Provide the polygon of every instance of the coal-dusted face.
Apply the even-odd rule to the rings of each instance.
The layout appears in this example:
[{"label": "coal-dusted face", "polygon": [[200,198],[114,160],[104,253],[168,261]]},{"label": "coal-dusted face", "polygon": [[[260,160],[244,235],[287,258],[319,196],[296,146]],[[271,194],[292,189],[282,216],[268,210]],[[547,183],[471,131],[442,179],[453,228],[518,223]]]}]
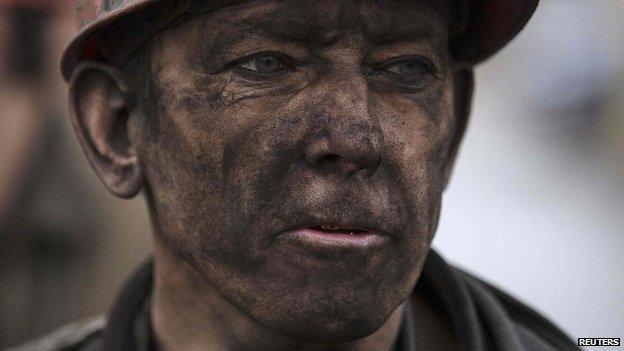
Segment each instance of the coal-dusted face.
[{"label": "coal-dusted face", "polygon": [[149,43],[151,81],[142,103],[147,120],[138,145],[159,237],[234,306],[269,329],[294,338],[318,341],[346,341],[374,333],[409,295],[418,277],[437,224],[450,143],[456,135],[453,113],[452,69],[447,49],[448,29],[442,15],[415,1],[326,1],[254,1],[201,15],[157,35]]}]

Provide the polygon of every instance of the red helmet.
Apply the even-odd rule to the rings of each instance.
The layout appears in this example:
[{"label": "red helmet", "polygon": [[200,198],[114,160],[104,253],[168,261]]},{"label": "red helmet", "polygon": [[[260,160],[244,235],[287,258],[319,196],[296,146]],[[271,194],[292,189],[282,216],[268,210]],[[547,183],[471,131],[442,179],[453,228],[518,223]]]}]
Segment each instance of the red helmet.
[{"label": "red helmet", "polygon": [[[193,2],[202,0],[77,0],[77,12],[78,24],[81,29],[79,33],[64,51],[61,67],[64,78],[69,80],[74,69],[81,61],[92,60],[113,63],[119,63],[155,33],[190,9]],[[526,24],[537,6],[539,0],[450,0],[455,8],[460,8],[463,15],[457,34],[452,37],[451,47],[453,57],[469,64],[477,64],[493,54],[509,42]],[[214,9],[241,1],[231,0],[203,0],[214,1]]]}]

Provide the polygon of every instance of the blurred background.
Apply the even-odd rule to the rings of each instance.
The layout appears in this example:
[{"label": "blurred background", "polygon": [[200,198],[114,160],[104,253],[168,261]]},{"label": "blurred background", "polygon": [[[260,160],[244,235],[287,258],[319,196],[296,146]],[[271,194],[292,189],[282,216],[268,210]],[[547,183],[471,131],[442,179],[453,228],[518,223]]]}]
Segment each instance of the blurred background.
[{"label": "blurred background", "polygon": [[[450,187],[445,194],[441,223],[433,246],[450,261],[498,285],[538,309],[575,337],[624,337],[624,0],[543,0],[526,30],[497,56],[477,68],[477,86],[472,118]],[[122,202],[107,193],[86,163],[68,122],[66,108],[66,86],[59,75],[58,64],[62,49],[74,33],[73,0],[0,0],[0,349],[46,334],[66,323],[105,312],[127,275],[150,254],[150,226],[142,198]]]}]

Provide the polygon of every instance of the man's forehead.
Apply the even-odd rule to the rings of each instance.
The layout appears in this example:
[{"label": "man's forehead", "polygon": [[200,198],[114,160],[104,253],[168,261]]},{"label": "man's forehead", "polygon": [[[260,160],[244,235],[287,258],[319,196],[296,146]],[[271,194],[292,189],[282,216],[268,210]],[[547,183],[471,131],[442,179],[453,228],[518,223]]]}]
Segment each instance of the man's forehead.
[{"label": "man's forehead", "polygon": [[252,35],[261,35],[295,41],[312,42],[316,40],[331,40],[333,34],[343,34],[350,31],[356,31],[364,35],[367,40],[376,44],[404,39],[417,40],[427,37],[448,38],[448,6],[445,5],[446,1],[421,1],[335,0],[256,0],[254,1],[236,1],[228,6],[224,6],[215,10],[196,8],[193,16],[200,16],[202,21],[209,21],[210,25],[205,27],[214,29],[216,24],[227,33],[220,34],[247,36]]}]

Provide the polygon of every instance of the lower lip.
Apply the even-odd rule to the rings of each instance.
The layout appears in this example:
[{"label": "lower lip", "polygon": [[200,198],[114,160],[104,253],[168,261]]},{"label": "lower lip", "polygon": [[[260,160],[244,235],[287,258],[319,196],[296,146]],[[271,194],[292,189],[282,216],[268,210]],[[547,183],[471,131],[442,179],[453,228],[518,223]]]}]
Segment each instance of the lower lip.
[{"label": "lower lip", "polygon": [[325,231],[314,228],[305,228],[285,233],[286,236],[307,245],[319,248],[345,248],[362,249],[371,248],[382,245],[385,241],[386,237],[370,231],[361,231],[356,234],[352,234],[348,232],[343,232]]}]

